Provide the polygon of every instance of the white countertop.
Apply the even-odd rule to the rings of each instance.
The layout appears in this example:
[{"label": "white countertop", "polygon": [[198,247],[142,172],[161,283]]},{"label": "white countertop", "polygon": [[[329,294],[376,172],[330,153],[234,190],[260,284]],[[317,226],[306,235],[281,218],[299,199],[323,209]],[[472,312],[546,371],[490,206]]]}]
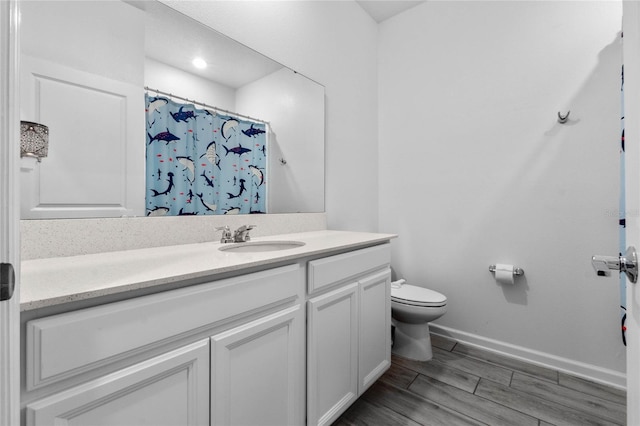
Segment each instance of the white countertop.
[{"label": "white countertop", "polygon": [[26,260],[21,263],[21,281],[20,288],[21,312],[76,301],[119,293],[196,278],[208,277],[253,267],[266,266],[274,263],[351,248],[356,248],[387,241],[397,236],[393,234],[384,234],[325,230],[255,238],[251,241],[304,241],[303,246],[277,251],[242,253],[224,252],[217,249],[223,244],[216,242],[191,244],[43,259]]}]

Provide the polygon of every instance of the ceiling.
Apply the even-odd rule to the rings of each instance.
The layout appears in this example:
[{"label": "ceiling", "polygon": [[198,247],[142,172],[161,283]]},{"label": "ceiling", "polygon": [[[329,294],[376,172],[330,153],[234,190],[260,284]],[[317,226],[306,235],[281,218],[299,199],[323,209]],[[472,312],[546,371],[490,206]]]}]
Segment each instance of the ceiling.
[{"label": "ceiling", "polygon": [[411,8],[425,2],[425,1],[384,0],[357,0],[356,2],[377,22],[379,23]]},{"label": "ceiling", "polygon": [[[217,82],[232,88],[238,88],[257,80],[281,68],[282,65],[236,42],[204,25],[198,24],[194,25],[194,21],[160,2],[152,2],[141,0],[124,0],[125,2],[145,11],[146,41],[146,53],[148,57],[185,71]],[[384,0],[357,0],[358,4],[378,23],[425,2],[426,1]],[[205,70],[196,70],[190,62],[197,56],[204,58],[209,63]],[[227,58],[223,61],[216,61],[215,58]]]},{"label": "ceiling", "polygon": [[[222,34],[186,16],[158,1],[124,0],[129,4],[145,11],[145,53],[147,57],[182,70],[235,89],[242,87],[282,68],[282,65]],[[208,64],[205,69],[196,69],[191,62],[196,56],[204,59]]]}]

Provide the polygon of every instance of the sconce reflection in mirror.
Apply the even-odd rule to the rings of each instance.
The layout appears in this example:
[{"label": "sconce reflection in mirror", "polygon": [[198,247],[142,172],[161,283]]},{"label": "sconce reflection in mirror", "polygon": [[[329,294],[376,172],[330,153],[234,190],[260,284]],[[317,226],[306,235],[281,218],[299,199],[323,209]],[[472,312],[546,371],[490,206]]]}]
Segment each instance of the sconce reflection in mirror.
[{"label": "sconce reflection in mirror", "polygon": [[39,163],[41,159],[47,157],[48,153],[49,131],[47,126],[37,123],[25,121],[21,121],[20,132],[20,156],[36,158]]}]

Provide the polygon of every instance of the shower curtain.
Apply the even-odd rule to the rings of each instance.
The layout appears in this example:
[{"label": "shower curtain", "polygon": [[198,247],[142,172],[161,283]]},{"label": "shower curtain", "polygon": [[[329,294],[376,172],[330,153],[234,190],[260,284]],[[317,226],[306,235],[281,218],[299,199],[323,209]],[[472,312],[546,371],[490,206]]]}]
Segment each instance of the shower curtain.
[{"label": "shower curtain", "polygon": [[168,98],[146,94],[147,143],[146,150],[146,211],[148,216],[233,214],[266,213],[266,129],[264,124],[248,121],[198,108],[192,104],[176,102]]},{"label": "shower curtain", "polygon": [[[620,255],[626,251],[626,236],[625,232],[626,222],[625,183],[625,129],[624,120],[625,116],[624,111],[624,65],[621,71],[621,127],[620,150],[620,180],[619,213],[619,227]],[[626,274],[620,273],[620,297],[621,319],[621,335],[623,344],[626,346]]]}]

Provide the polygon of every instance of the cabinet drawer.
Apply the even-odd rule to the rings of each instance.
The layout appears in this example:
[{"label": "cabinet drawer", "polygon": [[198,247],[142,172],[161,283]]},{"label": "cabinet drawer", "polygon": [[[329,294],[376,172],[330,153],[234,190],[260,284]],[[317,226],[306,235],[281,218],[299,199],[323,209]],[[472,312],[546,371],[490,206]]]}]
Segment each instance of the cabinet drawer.
[{"label": "cabinet drawer", "polygon": [[390,243],[380,245],[338,255],[328,257],[308,262],[308,293],[311,294],[319,290],[332,285],[340,284],[359,275],[390,265]]},{"label": "cabinet drawer", "polygon": [[219,326],[231,319],[236,319],[259,311],[265,307],[292,301],[301,296],[303,271],[299,265],[292,265],[190,287],[29,321],[27,325],[26,355],[27,389],[30,390],[71,376],[150,348],[157,343],[167,339],[183,337],[207,327]]},{"label": "cabinet drawer", "polygon": [[204,426],[209,424],[209,341],[203,340],[178,349],[40,400],[26,405],[26,422],[27,426],[64,425],[171,425]]}]

